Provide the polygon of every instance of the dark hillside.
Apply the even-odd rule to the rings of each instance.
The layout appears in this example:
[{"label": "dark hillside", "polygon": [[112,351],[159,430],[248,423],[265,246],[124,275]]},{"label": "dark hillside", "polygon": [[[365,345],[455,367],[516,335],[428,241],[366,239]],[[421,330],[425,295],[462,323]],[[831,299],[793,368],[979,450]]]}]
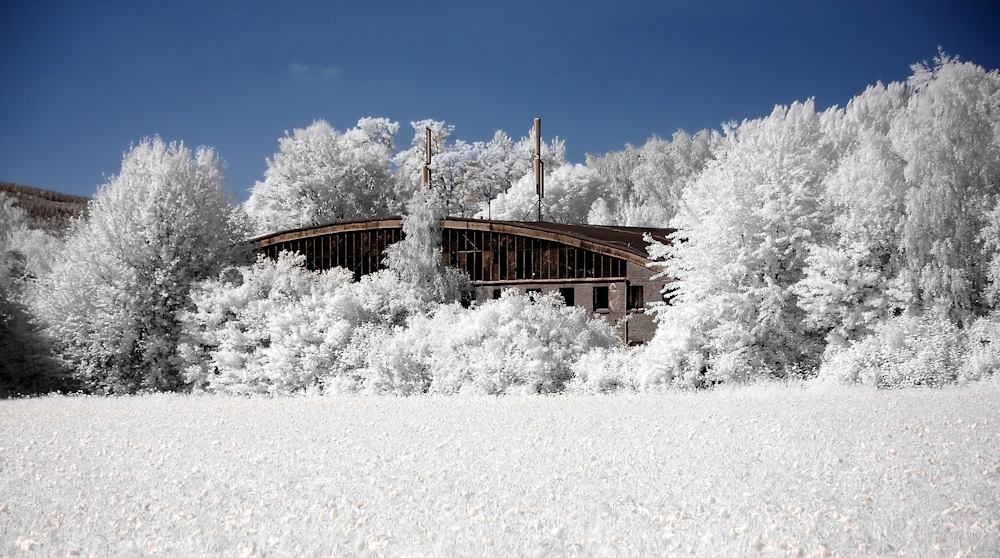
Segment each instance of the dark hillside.
[{"label": "dark hillside", "polygon": [[67,229],[71,218],[86,214],[89,198],[76,196],[5,182],[0,182],[0,191],[15,199],[15,205],[25,210],[27,214],[29,227],[46,230],[58,236],[62,236]]}]

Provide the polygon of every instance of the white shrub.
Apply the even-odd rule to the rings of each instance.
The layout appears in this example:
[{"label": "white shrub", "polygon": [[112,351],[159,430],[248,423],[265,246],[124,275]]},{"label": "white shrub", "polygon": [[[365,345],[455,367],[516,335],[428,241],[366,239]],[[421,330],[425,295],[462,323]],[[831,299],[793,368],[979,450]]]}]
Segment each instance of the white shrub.
[{"label": "white shrub", "polygon": [[567,391],[573,393],[590,394],[607,393],[623,390],[635,391],[640,387],[638,371],[642,368],[644,348],[613,347],[611,348],[597,347],[582,355],[572,366],[573,377],[567,386]]},{"label": "white shrub", "polygon": [[185,363],[185,379],[198,389],[238,394],[289,394],[320,390],[340,392],[354,392],[361,380],[356,371],[367,364],[368,354],[380,351],[375,334],[403,321],[417,304],[410,291],[387,272],[366,276],[354,284],[350,272],[339,267],[319,273],[303,269],[304,256],[282,253],[275,262],[261,256],[253,266],[229,269],[220,278],[203,282],[192,295],[196,309],[182,316],[185,338],[179,352]]},{"label": "white shrub", "polygon": [[431,315],[414,315],[405,328],[398,328],[394,336],[370,361],[365,387],[372,392],[412,393],[426,391],[441,393],[473,392],[491,394],[520,392],[544,393],[561,391],[572,377],[574,363],[590,349],[615,347],[619,342],[614,330],[603,320],[588,320],[585,311],[577,307],[567,307],[556,294],[532,297],[505,291],[501,298],[470,309],[464,309],[458,304],[442,306]]},{"label": "white shrub", "polygon": [[874,334],[841,350],[834,350],[827,354],[819,370],[819,379],[830,379],[845,383],[858,383],[885,388],[925,385],[941,385],[956,382],[966,354],[963,332],[944,313],[946,309],[919,316],[906,315],[889,319],[875,330]]},{"label": "white shrub", "polygon": [[708,370],[707,363],[703,350],[706,341],[699,328],[693,325],[697,309],[690,306],[672,308],[674,319],[668,320],[661,319],[655,335],[642,355],[642,363],[638,377],[639,386],[644,390],[656,387],[702,387]]},{"label": "white shrub", "polygon": [[969,380],[978,380],[1000,371],[1000,312],[995,312],[992,316],[980,318],[972,323],[965,331],[965,339],[967,346],[967,351],[960,370],[961,378]]}]

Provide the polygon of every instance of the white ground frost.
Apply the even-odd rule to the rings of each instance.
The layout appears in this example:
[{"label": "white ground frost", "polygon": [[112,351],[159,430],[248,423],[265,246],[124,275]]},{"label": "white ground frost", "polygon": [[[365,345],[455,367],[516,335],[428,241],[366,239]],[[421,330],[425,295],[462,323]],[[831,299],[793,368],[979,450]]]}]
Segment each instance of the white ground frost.
[{"label": "white ground frost", "polygon": [[250,399],[215,396],[154,396],[130,398],[55,397],[0,402],[0,555],[49,556],[223,555],[260,556],[687,555],[859,556],[992,555],[1000,546],[1000,383],[992,382],[965,387],[881,392],[856,388],[817,390],[784,387],[744,388],[711,392],[579,397],[394,397]]}]

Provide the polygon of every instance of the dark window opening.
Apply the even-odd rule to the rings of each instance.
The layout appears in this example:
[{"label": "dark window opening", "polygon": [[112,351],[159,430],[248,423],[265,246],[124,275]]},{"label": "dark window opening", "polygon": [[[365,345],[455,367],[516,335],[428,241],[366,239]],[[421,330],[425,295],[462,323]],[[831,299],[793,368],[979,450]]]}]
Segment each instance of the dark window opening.
[{"label": "dark window opening", "polygon": [[500,299],[502,293],[501,289],[493,289],[492,294],[492,299],[497,300],[495,299]]},{"label": "dark window opening", "polygon": [[468,308],[475,302],[476,298],[476,290],[462,292],[461,298],[461,304],[464,308]]},{"label": "dark window opening", "polygon": [[644,308],[644,301],[643,288],[640,284],[639,286],[628,286],[628,310],[640,310]]},{"label": "dark window opening", "polygon": [[571,287],[569,288],[560,288],[559,291],[560,294],[564,300],[566,306],[575,306],[575,289]]},{"label": "dark window opening", "polygon": [[526,289],[526,293],[533,301],[538,299],[542,293],[541,289],[535,288]]},{"label": "dark window opening", "polygon": [[593,288],[593,307],[594,311],[607,310],[609,309],[609,288],[606,286],[598,286]]}]

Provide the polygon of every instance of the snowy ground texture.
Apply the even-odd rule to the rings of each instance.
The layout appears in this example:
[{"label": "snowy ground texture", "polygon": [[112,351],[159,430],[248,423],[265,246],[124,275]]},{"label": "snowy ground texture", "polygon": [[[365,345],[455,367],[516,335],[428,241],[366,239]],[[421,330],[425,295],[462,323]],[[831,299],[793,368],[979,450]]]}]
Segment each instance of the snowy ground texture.
[{"label": "snowy ground texture", "polygon": [[0,403],[0,555],[136,556],[145,554],[275,556],[671,555],[914,556],[996,555],[1000,550],[1000,383],[991,381],[962,387],[882,391],[859,388],[748,387],[706,392],[606,396],[504,397],[325,397],[261,399],[161,395],[131,398],[53,397]]}]

